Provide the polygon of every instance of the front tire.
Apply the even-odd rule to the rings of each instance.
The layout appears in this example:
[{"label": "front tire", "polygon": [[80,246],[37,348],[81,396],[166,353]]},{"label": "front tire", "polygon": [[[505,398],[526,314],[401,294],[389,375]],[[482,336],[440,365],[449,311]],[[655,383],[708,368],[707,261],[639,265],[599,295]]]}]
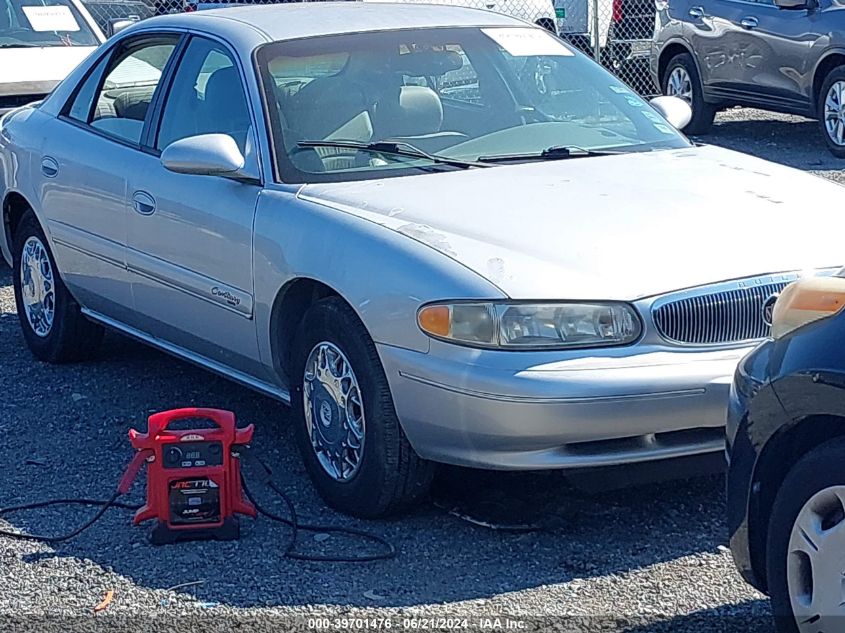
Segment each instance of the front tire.
[{"label": "front tire", "polygon": [[70,294],[62,280],[47,239],[34,213],[30,210],[25,213],[18,226],[13,239],[13,281],[17,311],[24,338],[31,352],[40,360],[56,364],[83,360],[91,357],[96,351],[102,339],[103,329],[83,316],[78,305]]},{"label": "front tire", "polygon": [[818,117],[821,131],[829,151],[838,158],[845,158],[845,66],[839,66],[830,72],[823,83],[819,94],[818,105]]},{"label": "front tire", "polygon": [[705,102],[703,96],[703,87],[697,67],[690,53],[680,53],[672,58],[667,65],[661,81],[662,93],[667,96],[676,96],[688,102],[692,109],[692,118],[682,132],[693,135],[706,134],[712,126],[717,109],[712,105]]},{"label": "front tire", "polygon": [[365,518],[376,518],[398,513],[408,508],[428,493],[435,466],[417,456],[401,429],[385,374],[374,344],[354,311],[339,297],[329,297],[316,302],[305,314],[296,340],[292,366],[295,385],[292,400],[295,436],[305,466],[317,491],[330,506],[349,515]]},{"label": "front tire", "polygon": [[777,495],[770,520],[767,547],[767,581],[777,628],[780,633],[817,633],[840,630],[845,617],[845,608],[840,606],[845,600],[843,580],[845,573],[845,471],[841,468],[845,460],[845,439],[837,439],[824,444],[804,456],[788,474]]}]

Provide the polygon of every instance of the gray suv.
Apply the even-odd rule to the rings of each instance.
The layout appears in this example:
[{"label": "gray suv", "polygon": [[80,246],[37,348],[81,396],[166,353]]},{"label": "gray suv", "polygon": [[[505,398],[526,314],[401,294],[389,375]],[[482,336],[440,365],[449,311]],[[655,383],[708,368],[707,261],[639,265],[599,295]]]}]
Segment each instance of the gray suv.
[{"label": "gray suv", "polygon": [[651,71],[663,94],[681,96],[693,106],[693,117],[684,131],[691,134],[702,134],[708,131],[718,110],[735,105],[751,106],[780,112],[797,114],[818,119],[829,150],[838,157],[845,159],[845,6],[837,0],[658,0],[658,11],[651,60]]}]

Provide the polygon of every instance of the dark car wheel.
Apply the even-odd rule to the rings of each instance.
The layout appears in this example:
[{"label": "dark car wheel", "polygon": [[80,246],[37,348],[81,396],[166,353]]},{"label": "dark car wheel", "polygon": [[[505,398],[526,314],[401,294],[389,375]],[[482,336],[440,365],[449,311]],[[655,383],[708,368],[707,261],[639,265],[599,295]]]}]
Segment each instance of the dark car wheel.
[{"label": "dark car wheel", "polygon": [[314,304],[306,313],[296,338],[293,367],[298,383],[292,396],[296,439],[306,468],[317,490],[329,505],[347,514],[367,518],[382,517],[405,510],[427,493],[433,474],[434,465],[417,456],[401,429],[385,374],[374,344],[354,311],[341,298],[329,297]]},{"label": "dark car wheel", "polygon": [[712,105],[705,102],[703,98],[703,89],[698,70],[692,57],[689,53],[682,53],[673,57],[667,65],[663,75],[661,87],[664,95],[678,97],[688,102],[692,109],[692,118],[682,132],[694,135],[707,133],[711,128],[717,109]]},{"label": "dark car wheel", "polygon": [[16,306],[25,341],[34,355],[41,360],[53,363],[72,362],[88,358],[96,351],[103,336],[103,329],[83,316],[78,305],[65,287],[43,231],[33,211],[28,211],[19,222],[13,241],[13,278]]},{"label": "dark car wheel", "polygon": [[767,547],[767,581],[778,630],[782,633],[817,633],[840,630],[845,619],[842,605],[845,600],[845,457],[845,439],[837,439],[827,443],[809,453],[789,472],[778,493],[770,520]]},{"label": "dark car wheel", "polygon": [[838,158],[845,158],[845,66],[839,66],[828,74],[821,88],[818,101],[818,117],[822,133],[829,150]]}]

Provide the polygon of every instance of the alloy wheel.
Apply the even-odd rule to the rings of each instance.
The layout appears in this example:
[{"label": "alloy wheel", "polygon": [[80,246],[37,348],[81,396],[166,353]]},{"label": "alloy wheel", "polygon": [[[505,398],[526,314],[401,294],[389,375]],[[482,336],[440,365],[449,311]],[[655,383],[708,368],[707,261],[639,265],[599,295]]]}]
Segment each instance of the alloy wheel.
[{"label": "alloy wheel", "polygon": [[686,69],[681,66],[676,66],[671,72],[667,80],[666,91],[667,96],[675,96],[684,100],[691,105],[693,101],[693,91],[691,79]]},{"label": "alloy wheel", "polygon": [[313,346],[305,364],[303,388],[305,421],[309,438],[318,461],[327,474],[337,482],[350,481],[359,471],[363,457],[365,434],[365,420],[364,407],[359,384],[350,362],[341,350],[334,344],[325,341]]},{"label": "alloy wheel", "polygon": [[830,87],[825,98],[824,109],[824,123],[827,134],[831,141],[838,146],[845,147],[845,81],[835,81]]},{"label": "alloy wheel", "polygon": [[54,275],[49,257],[46,248],[39,238],[31,235],[26,241],[23,248],[20,265],[21,291],[25,315],[29,326],[36,335],[42,338],[48,336],[52,328],[55,314],[55,292]]},{"label": "alloy wheel", "polygon": [[804,504],[795,521],[791,532],[787,555],[787,582],[791,606],[800,633],[820,633],[838,630],[845,615],[845,486],[832,486],[816,493]]}]

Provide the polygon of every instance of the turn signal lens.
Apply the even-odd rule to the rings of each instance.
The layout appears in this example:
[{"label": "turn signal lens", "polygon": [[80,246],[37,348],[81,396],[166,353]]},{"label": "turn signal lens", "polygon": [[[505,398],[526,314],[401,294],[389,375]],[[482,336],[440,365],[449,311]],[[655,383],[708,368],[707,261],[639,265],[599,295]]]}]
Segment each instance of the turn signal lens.
[{"label": "turn signal lens", "polygon": [[451,331],[450,316],[450,306],[435,305],[428,306],[419,311],[418,316],[418,322],[421,329],[425,332],[432,335],[442,337],[448,337]]},{"label": "turn signal lens", "polygon": [[775,304],[772,316],[772,337],[780,338],[809,323],[837,314],[845,307],[845,277],[811,277],[794,282],[785,288]]}]

